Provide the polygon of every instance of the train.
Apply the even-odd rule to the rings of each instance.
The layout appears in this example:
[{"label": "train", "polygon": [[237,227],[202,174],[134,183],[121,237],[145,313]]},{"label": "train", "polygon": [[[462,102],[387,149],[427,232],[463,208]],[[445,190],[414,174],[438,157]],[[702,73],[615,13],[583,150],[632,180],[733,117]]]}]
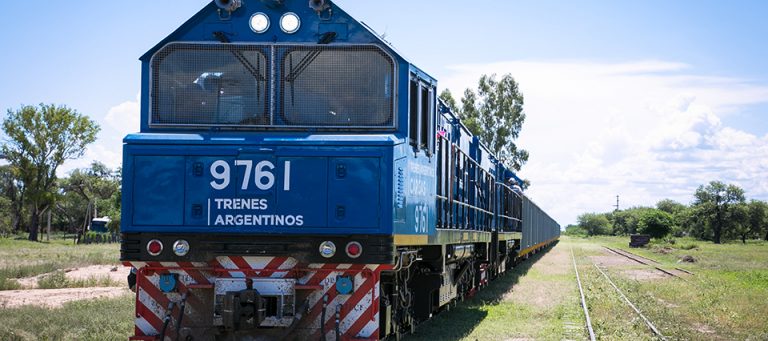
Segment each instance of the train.
[{"label": "train", "polygon": [[522,180],[463,125],[459,116],[437,96],[437,80],[407,60],[379,35],[329,0],[213,0],[141,57],[140,130],[123,138],[121,262],[130,267],[135,298],[134,340],[397,340],[454,302],[470,296],[522,260],[559,240],[560,225],[524,194]]}]

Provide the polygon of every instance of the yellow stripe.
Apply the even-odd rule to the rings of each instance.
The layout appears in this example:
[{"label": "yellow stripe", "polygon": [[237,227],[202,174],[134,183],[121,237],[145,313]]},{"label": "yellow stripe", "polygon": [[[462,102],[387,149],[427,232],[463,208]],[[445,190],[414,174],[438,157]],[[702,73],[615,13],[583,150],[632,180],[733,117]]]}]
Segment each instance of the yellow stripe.
[{"label": "yellow stripe", "polygon": [[394,243],[397,245],[424,245],[428,243],[428,235],[416,235],[394,234]]},{"label": "yellow stripe", "polygon": [[521,257],[533,251],[533,250],[538,248],[549,244],[558,239],[560,237],[556,237],[554,238],[549,240],[541,243],[539,243],[531,247],[525,249],[518,254],[518,257]]}]

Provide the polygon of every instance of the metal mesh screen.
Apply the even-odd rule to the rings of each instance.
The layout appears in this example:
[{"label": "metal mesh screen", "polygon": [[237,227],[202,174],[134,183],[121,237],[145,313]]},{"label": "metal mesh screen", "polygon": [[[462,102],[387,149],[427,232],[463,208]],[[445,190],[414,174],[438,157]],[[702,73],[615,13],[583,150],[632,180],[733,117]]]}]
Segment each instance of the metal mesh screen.
[{"label": "metal mesh screen", "polygon": [[152,60],[152,102],[151,123],[156,124],[183,125],[266,125],[270,123],[268,108],[268,87],[269,67],[266,47],[226,44],[169,44],[157,53]]},{"label": "metal mesh screen", "polygon": [[370,46],[338,47],[323,45],[324,46],[277,47],[277,56],[282,56],[280,85],[281,99],[279,110],[283,124],[292,126],[351,127],[386,127],[393,126],[394,65],[392,59],[377,47]]}]

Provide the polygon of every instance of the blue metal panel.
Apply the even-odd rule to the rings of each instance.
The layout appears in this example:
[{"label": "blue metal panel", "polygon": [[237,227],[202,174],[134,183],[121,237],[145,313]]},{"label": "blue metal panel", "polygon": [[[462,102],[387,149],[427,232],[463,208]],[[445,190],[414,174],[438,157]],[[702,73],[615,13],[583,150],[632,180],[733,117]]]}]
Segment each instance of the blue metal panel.
[{"label": "blue metal panel", "polygon": [[436,172],[436,163],[425,156],[423,152],[419,152],[415,158],[409,157],[405,163],[405,189],[406,217],[405,224],[400,224],[396,225],[395,233],[399,234],[416,235],[434,235],[436,231],[435,229],[436,217],[435,202],[436,184],[435,180]]},{"label": "blue metal panel", "polygon": [[328,214],[331,225],[335,227],[356,228],[373,228],[379,225],[379,187],[380,171],[379,158],[363,157],[356,158],[330,158],[328,173],[329,177],[328,204]]},{"label": "blue metal panel", "polygon": [[234,160],[234,156],[229,156],[190,156],[186,158],[187,162],[186,167],[187,171],[187,175],[185,183],[185,225],[190,226],[207,226],[212,224],[213,210],[218,204],[215,199],[231,198],[235,198],[235,186],[230,186],[221,190],[214,190],[210,184],[212,180],[209,174],[211,165],[218,160],[223,160],[233,165]]},{"label": "blue metal panel", "polygon": [[[328,194],[328,158],[322,157],[278,157],[277,163],[282,165],[286,162],[290,162],[292,175],[290,181],[290,191],[277,191],[277,215],[295,215],[300,212],[303,222],[302,226],[308,228],[323,228],[328,226],[328,212],[326,205]],[[283,172],[277,182],[284,185]]]},{"label": "blue metal panel", "polygon": [[185,158],[180,156],[136,156],[133,160],[134,165],[133,184],[133,213],[132,222],[136,225],[161,225],[166,226],[183,225],[184,186]]}]

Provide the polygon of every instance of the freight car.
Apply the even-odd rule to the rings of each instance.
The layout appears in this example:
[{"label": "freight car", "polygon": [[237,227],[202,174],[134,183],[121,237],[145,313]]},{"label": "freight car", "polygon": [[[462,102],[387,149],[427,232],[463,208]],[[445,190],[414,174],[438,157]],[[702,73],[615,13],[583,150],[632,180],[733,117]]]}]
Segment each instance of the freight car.
[{"label": "freight car", "polygon": [[558,239],[560,227],[522,193],[520,179],[473,136],[450,109],[436,98],[437,81],[401,56],[369,28],[328,0],[215,0],[142,56],[141,132],[124,137],[121,261],[135,269],[136,306],[134,340],[165,340],[371,339],[398,338],[451,302],[470,295],[518,261]]}]

